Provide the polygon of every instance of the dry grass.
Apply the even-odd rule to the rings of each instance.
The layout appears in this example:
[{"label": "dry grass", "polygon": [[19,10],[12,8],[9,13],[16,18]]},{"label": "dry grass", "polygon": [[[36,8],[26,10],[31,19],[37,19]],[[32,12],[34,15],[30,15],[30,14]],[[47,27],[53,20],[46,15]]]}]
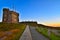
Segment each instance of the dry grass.
[{"label": "dry grass", "polygon": [[25,24],[10,24],[4,23],[0,23],[0,40],[19,40],[20,37],[24,30],[26,26]]}]

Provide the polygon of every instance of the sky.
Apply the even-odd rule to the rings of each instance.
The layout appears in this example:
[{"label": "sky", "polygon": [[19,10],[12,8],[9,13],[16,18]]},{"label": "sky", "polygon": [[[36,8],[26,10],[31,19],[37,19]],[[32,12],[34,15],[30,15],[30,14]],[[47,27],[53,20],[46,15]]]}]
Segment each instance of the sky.
[{"label": "sky", "polygon": [[2,21],[3,11],[2,12],[3,8],[10,8],[8,9],[13,10],[19,13],[19,19],[20,23],[22,21],[36,21],[41,24],[52,25],[57,25],[55,26],[59,25],[60,27],[60,0],[0,0],[0,23]]}]

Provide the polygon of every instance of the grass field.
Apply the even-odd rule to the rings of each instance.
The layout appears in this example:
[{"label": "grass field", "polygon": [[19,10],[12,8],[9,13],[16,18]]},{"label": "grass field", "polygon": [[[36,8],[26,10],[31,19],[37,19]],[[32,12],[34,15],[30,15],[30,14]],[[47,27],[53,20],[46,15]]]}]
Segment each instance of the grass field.
[{"label": "grass field", "polygon": [[4,23],[0,23],[0,40],[19,40],[19,39],[23,32],[26,26],[25,24],[12,24]]},{"label": "grass field", "polygon": [[50,34],[50,36],[48,36],[48,32],[47,28],[39,27],[37,27],[36,30],[40,33],[46,37],[47,37],[51,40],[60,40],[60,36],[55,35],[52,31]]}]

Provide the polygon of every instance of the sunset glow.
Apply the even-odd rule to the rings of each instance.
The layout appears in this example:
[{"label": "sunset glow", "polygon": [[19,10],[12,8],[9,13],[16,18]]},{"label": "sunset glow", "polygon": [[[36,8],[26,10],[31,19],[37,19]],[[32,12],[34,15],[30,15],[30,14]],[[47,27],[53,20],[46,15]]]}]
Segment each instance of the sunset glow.
[{"label": "sunset glow", "polygon": [[45,25],[56,27],[60,27],[60,23],[46,23]]}]

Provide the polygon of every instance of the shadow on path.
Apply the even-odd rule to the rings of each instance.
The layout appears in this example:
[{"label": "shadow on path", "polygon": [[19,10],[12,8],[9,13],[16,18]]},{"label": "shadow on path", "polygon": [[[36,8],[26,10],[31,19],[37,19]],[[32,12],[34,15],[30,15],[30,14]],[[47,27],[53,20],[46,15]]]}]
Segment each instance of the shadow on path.
[{"label": "shadow on path", "polygon": [[32,40],[50,40],[38,32],[36,31],[35,27],[30,27],[31,34],[32,36]]}]

